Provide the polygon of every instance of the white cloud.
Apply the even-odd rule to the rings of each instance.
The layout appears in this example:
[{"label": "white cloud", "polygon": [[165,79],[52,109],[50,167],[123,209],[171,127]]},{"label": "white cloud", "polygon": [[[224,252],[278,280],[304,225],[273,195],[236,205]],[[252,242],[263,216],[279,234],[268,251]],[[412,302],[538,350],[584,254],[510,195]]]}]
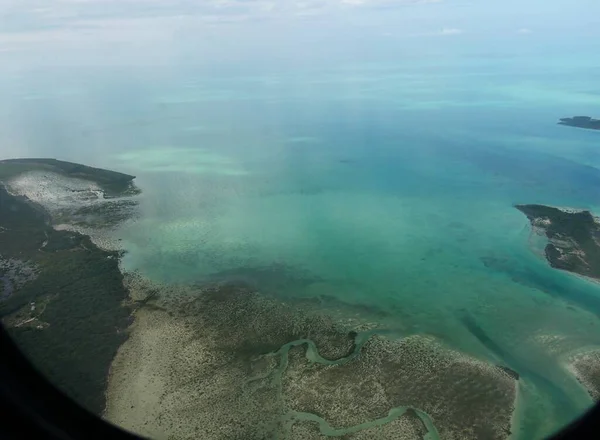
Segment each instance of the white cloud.
[{"label": "white cloud", "polygon": [[386,7],[420,4],[435,3],[439,3],[444,0],[336,0],[340,3],[344,5],[355,6],[377,6],[375,7],[388,6]]},{"label": "white cloud", "polygon": [[534,32],[531,29],[527,28],[522,28],[515,31],[519,34],[531,34]]},{"label": "white cloud", "polygon": [[390,7],[441,2],[443,0],[0,0],[0,30],[8,24],[8,29],[31,28],[38,24],[42,26],[44,21],[50,21],[54,23],[58,20],[100,18],[128,18],[163,17],[177,15],[189,16],[255,14],[274,18],[281,15],[292,15],[307,13],[312,14],[318,11],[323,12],[356,7]]},{"label": "white cloud", "polygon": [[444,28],[440,31],[439,31],[438,35],[457,35],[462,34],[465,32],[461,29],[457,28]]},{"label": "white cloud", "polygon": [[183,28],[192,29],[220,26],[241,22],[307,20],[318,16],[331,17],[354,10],[403,7],[421,4],[436,3],[443,0],[0,0],[0,47],[6,48],[10,43],[29,44],[37,42],[45,43],[54,40],[64,41],[91,38],[105,38],[112,40],[138,36],[152,40],[159,39],[170,32],[177,32]]},{"label": "white cloud", "polygon": [[465,33],[464,29],[448,27],[445,27],[437,31],[431,32],[424,32],[412,33],[408,36],[415,37],[432,37],[453,36],[460,35]]}]

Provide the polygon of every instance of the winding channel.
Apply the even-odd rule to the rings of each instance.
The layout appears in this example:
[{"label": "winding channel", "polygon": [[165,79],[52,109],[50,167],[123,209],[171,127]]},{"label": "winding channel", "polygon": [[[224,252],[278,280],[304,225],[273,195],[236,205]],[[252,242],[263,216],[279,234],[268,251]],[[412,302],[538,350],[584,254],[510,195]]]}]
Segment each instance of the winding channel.
[{"label": "winding channel", "polygon": [[[293,424],[297,422],[308,421],[318,423],[321,434],[328,437],[337,437],[358,432],[367,429],[384,425],[393,421],[405,414],[409,410],[413,410],[421,420],[428,431],[423,440],[440,440],[440,436],[430,416],[421,410],[410,406],[398,406],[390,409],[387,416],[349,427],[337,429],[333,427],[325,420],[315,414],[290,410],[282,417],[286,433],[285,438],[290,431]],[[315,343],[309,339],[301,339],[290,342],[282,346],[278,351],[264,355],[269,357],[280,356],[279,366],[274,372],[270,372],[250,378],[248,382],[265,379],[273,375],[273,381],[278,385],[278,399],[282,401],[282,377],[288,367],[289,361],[288,355],[290,349],[306,344],[307,348],[305,354],[306,358],[311,362],[329,366],[346,364],[359,356],[363,346],[376,331],[357,333],[355,338],[353,351],[347,356],[334,360],[325,359],[320,355]]]}]

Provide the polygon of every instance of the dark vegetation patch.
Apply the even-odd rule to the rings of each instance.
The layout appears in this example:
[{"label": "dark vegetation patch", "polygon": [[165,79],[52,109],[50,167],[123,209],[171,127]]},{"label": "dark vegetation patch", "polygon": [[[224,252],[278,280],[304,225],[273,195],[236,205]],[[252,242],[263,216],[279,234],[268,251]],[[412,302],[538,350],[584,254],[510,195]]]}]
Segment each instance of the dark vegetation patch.
[{"label": "dark vegetation patch", "polygon": [[546,257],[552,267],[595,278],[600,280],[600,246],[597,242],[600,238],[600,227],[589,211],[573,212],[567,212],[553,207],[541,205],[516,205],[516,207],[527,216],[533,226],[544,231],[550,241],[545,249]]},{"label": "dark vegetation patch", "polygon": [[588,116],[575,116],[571,118],[561,118],[558,124],[563,125],[580,128],[590,129],[595,130],[600,130],[600,120],[592,118]]},{"label": "dark vegetation patch", "polygon": [[498,365],[498,368],[505,372],[507,375],[515,380],[519,380],[520,379],[520,375],[515,371],[509,368],[504,366]]},{"label": "dark vegetation patch", "polygon": [[[23,197],[13,196],[6,191],[1,180],[34,169],[48,169],[72,177],[87,178],[105,186],[112,191],[130,185],[133,177],[112,172],[49,159],[0,161],[0,228],[0,255],[3,259],[24,261],[38,268],[36,277],[20,286],[0,301],[0,316],[9,333],[37,368],[57,386],[85,407],[99,415],[105,408],[105,392],[109,367],[118,348],[126,339],[125,330],[129,323],[130,310],[122,305],[128,294],[123,284],[123,277],[118,266],[119,253],[100,250],[87,236],[68,231],[56,231],[50,225],[49,215],[42,208]],[[44,303],[43,311],[39,309],[32,315],[37,321],[23,325],[17,322],[20,311],[25,310],[33,303]]]},{"label": "dark vegetation patch", "polygon": [[100,185],[105,192],[107,196],[117,196],[138,193],[139,191],[132,183],[136,176],[133,176],[113,171],[101,169],[75,163],[46,158],[27,158],[25,159],[10,159],[0,161],[0,181],[6,180],[24,172],[33,171],[37,170],[55,172],[67,177],[76,178],[92,181]]},{"label": "dark vegetation patch", "polygon": [[200,294],[182,307],[187,315],[198,317],[203,326],[217,332],[220,336],[220,346],[223,350],[234,354],[241,359],[247,359],[276,351],[289,342],[301,339],[310,339],[314,341],[323,357],[330,359],[336,359],[349,355],[354,349],[354,338],[339,329],[329,317],[321,315],[303,314],[293,307],[274,301],[243,284],[220,283],[210,286],[205,286]]}]

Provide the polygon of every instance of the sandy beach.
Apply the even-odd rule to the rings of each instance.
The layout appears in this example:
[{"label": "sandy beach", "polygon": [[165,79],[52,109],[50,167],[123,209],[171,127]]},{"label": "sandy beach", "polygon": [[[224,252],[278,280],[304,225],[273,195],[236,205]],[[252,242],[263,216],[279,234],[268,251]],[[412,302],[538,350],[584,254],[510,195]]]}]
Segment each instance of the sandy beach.
[{"label": "sandy beach", "polygon": [[565,369],[575,376],[577,379],[586,390],[594,401],[600,401],[600,348],[596,347],[584,347],[571,353],[565,357],[562,363]]}]

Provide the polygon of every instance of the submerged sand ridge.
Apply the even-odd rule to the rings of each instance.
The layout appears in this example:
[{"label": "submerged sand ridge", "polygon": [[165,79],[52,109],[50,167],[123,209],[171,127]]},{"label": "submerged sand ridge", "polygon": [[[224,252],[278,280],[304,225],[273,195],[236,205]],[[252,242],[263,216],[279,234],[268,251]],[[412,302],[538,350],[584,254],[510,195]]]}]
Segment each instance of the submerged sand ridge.
[{"label": "submerged sand ridge", "polygon": [[517,389],[517,381],[502,369],[449,349],[433,338],[415,335],[398,341],[378,336],[372,331],[364,332],[348,329],[329,317],[304,310],[296,305],[275,300],[241,286],[223,284],[202,288],[183,287],[178,291],[171,286],[168,298],[154,297],[136,312],[129,339],[120,349],[111,368],[105,415],[107,419],[132,431],[154,438],[238,438],[251,439],[278,438],[379,438],[504,438],[508,437]]}]

